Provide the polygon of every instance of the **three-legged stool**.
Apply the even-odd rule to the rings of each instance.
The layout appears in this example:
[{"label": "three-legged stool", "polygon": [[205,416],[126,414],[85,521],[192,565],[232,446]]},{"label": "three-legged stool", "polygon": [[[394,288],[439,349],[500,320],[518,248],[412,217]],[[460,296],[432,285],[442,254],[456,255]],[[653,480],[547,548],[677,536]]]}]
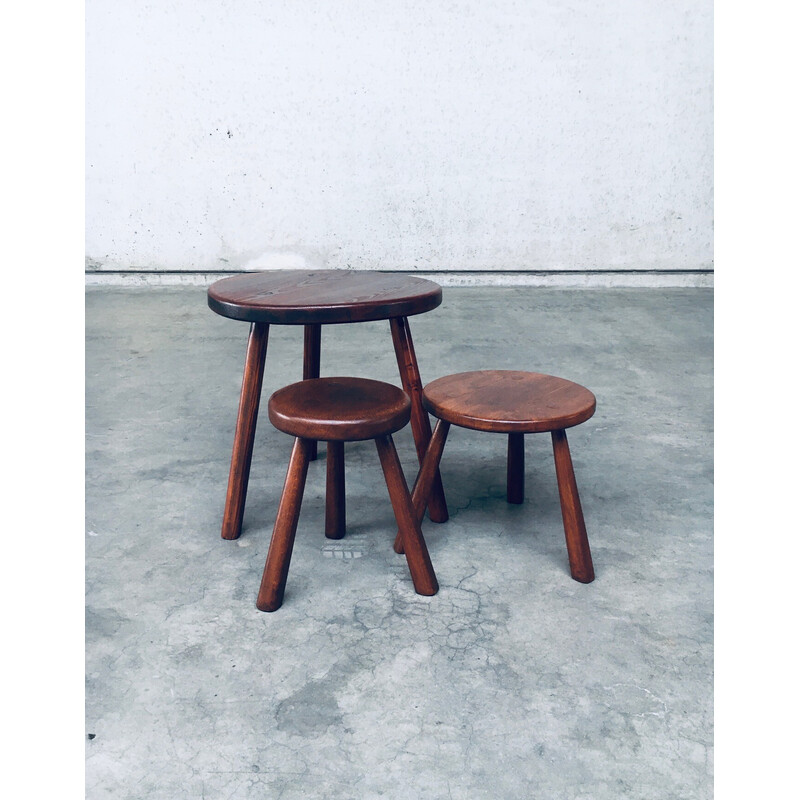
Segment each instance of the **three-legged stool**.
[{"label": "three-legged stool", "polygon": [[[507,501],[521,504],[524,496],[524,434],[551,432],[559,491],[571,576],[578,581],[589,584],[594,578],[592,559],[565,429],[582,423],[594,415],[596,398],[588,389],[565,379],[531,372],[502,370],[469,372],[442,377],[424,386],[423,405],[438,420],[413,491],[413,501],[417,519],[421,520],[451,424],[474,430],[508,434],[507,476]],[[399,531],[395,543],[396,552],[403,553],[404,535]]]},{"label": "three-legged stool", "polygon": [[256,606],[263,611],[276,611],[282,604],[312,446],[317,440],[330,443],[328,467],[328,500],[326,504],[326,534],[332,539],[344,534],[344,463],[342,455],[344,442],[374,439],[376,444],[415,590],[420,595],[434,595],[438,590],[438,584],[391,435],[408,424],[411,414],[411,400],[402,390],[389,384],[368,379],[332,377],[308,379],[280,389],[269,398],[268,417],[276,428],[296,437],[273,531]]}]

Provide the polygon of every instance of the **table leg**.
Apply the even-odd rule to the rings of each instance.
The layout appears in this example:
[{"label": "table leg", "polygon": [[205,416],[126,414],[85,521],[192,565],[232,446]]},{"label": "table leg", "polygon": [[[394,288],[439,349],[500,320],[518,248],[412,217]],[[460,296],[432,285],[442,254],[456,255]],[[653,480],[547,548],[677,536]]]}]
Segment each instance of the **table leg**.
[{"label": "table leg", "polygon": [[248,340],[238,415],[236,424],[226,500],[222,525],[222,538],[230,540],[238,538],[240,534],[245,504],[263,377],[269,330],[269,325],[265,323],[252,323]]},{"label": "table leg", "polygon": [[588,584],[594,580],[593,564],[571,456],[567,439],[566,431],[562,429],[551,432],[557,478],[571,575],[577,581]]},{"label": "table leg", "polygon": [[[320,374],[321,330],[321,324],[308,324],[304,326],[304,347],[303,380],[315,378],[319,378]],[[309,456],[309,460],[313,461],[317,459],[318,451],[317,441],[312,441],[310,445]]]},{"label": "table leg", "polygon": [[[421,524],[424,516],[433,480],[440,463],[444,447],[450,427],[450,423],[440,419],[437,423],[432,436],[422,465],[416,479],[412,492],[412,503],[417,520]],[[398,530],[394,545],[394,551],[401,555],[404,551],[402,531]]]},{"label": "table leg", "polygon": [[[422,404],[422,384],[407,317],[397,317],[390,320],[392,335],[403,388],[411,400],[411,425],[419,462],[421,466],[431,437],[431,429],[429,417]],[[440,475],[437,468],[428,503],[429,516],[432,521],[440,523],[448,520],[448,511]]]},{"label": "table leg", "polygon": [[406,482],[391,435],[385,435],[375,439],[376,444],[398,526],[405,549],[405,553],[415,590],[419,594],[427,596],[436,595],[439,587],[417,516],[414,510]]},{"label": "table leg", "polygon": [[294,444],[269,548],[256,605],[259,610],[267,612],[275,611],[282,605],[306,480],[308,465],[308,449],[310,441],[297,438]]},{"label": "table leg", "polygon": [[344,453],[344,441],[328,441],[326,447],[326,496],[325,519],[325,536],[330,539],[340,539],[345,536],[346,526],[345,470]]},{"label": "table leg", "polygon": [[513,504],[522,504],[524,500],[525,464],[524,433],[509,433],[508,437],[507,458],[507,502]]}]

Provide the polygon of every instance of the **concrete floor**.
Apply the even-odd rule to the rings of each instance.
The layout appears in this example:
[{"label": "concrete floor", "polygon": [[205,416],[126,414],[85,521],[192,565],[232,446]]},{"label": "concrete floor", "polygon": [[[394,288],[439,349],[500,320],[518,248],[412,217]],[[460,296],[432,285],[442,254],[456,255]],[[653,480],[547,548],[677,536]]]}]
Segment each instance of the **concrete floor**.
[{"label": "concrete floor", "polygon": [[[693,289],[585,290],[446,288],[441,308],[411,320],[423,380],[478,368],[521,368],[561,375],[590,387],[599,399],[596,416],[569,434],[597,575],[589,586],[569,577],[549,435],[527,437],[526,503],[517,507],[504,502],[505,437],[452,428],[441,467],[452,519],[422,526],[442,589],[433,599],[415,596],[403,557],[392,552],[393,517],[374,446],[364,442],[347,446],[348,537],[336,543],[323,538],[325,458],[311,464],[284,606],[273,615],[256,611],[255,599],[292,441],[262,416],[257,435],[243,535],[232,543],[218,536],[248,327],[209,311],[203,289],[87,290],[86,674],[87,798],[98,798],[391,798],[397,800],[501,798],[694,800],[712,797],[712,379],[712,291]],[[323,328],[323,375],[361,375],[399,383],[387,322]],[[272,328],[263,396],[301,377],[302,329]],[[395,435],[408,480],[417,473],[409,428]]]}]

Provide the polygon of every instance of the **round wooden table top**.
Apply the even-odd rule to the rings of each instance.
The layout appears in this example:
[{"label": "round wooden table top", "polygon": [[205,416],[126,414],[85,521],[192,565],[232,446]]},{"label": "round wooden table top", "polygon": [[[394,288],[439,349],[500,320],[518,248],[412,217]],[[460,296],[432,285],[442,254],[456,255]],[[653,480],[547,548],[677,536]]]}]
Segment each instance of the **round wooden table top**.
[{"label": "round wooden table top", "polygon": [[406,274],[348,270],[277,270],[255,273],[244,273],[216,281],[208,288],[208,306],[220,315],[243,321],[279,324],[323,324],[359,322],[410,316],[429,311],[440,305],[442,300],[441,286],[431,281]]},{"label": "round wooden table top", "polygon": [[326,441],[358,441],[396,432],[409,422],[411,406],[409,397],[400,389],[390,384],[369,379],[346,377],[326,377],[301,381],[279,389],[269,398],[268,411],[270,420],[277,429],[298,437]]},{"label": "round wooden table top", "polygon": [[427,410],[438,418],[459,426],[477,430],[504,433],[531,433],[564,429],[584,422],[594,414],[597,402],[593,393],[584,387],[565,379],[532,372],[504,370],[492,370],[460,373],[443,377],[433,381],[424,388],[423,403]]}]

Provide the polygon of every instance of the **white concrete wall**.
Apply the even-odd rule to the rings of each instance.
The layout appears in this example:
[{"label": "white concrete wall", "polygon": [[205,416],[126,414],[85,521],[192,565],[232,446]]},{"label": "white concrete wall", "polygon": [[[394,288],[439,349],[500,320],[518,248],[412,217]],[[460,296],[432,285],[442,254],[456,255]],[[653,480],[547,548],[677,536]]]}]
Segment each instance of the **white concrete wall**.
[{"label": "white concrete wall", "polygon": [[290,1],[208,0],[87,0],[86,165],[86,255],[89,270],[230,270],[281,267],[311,267],[470,271],[709,270],[712,266],[712,0],[468,0]]}]

